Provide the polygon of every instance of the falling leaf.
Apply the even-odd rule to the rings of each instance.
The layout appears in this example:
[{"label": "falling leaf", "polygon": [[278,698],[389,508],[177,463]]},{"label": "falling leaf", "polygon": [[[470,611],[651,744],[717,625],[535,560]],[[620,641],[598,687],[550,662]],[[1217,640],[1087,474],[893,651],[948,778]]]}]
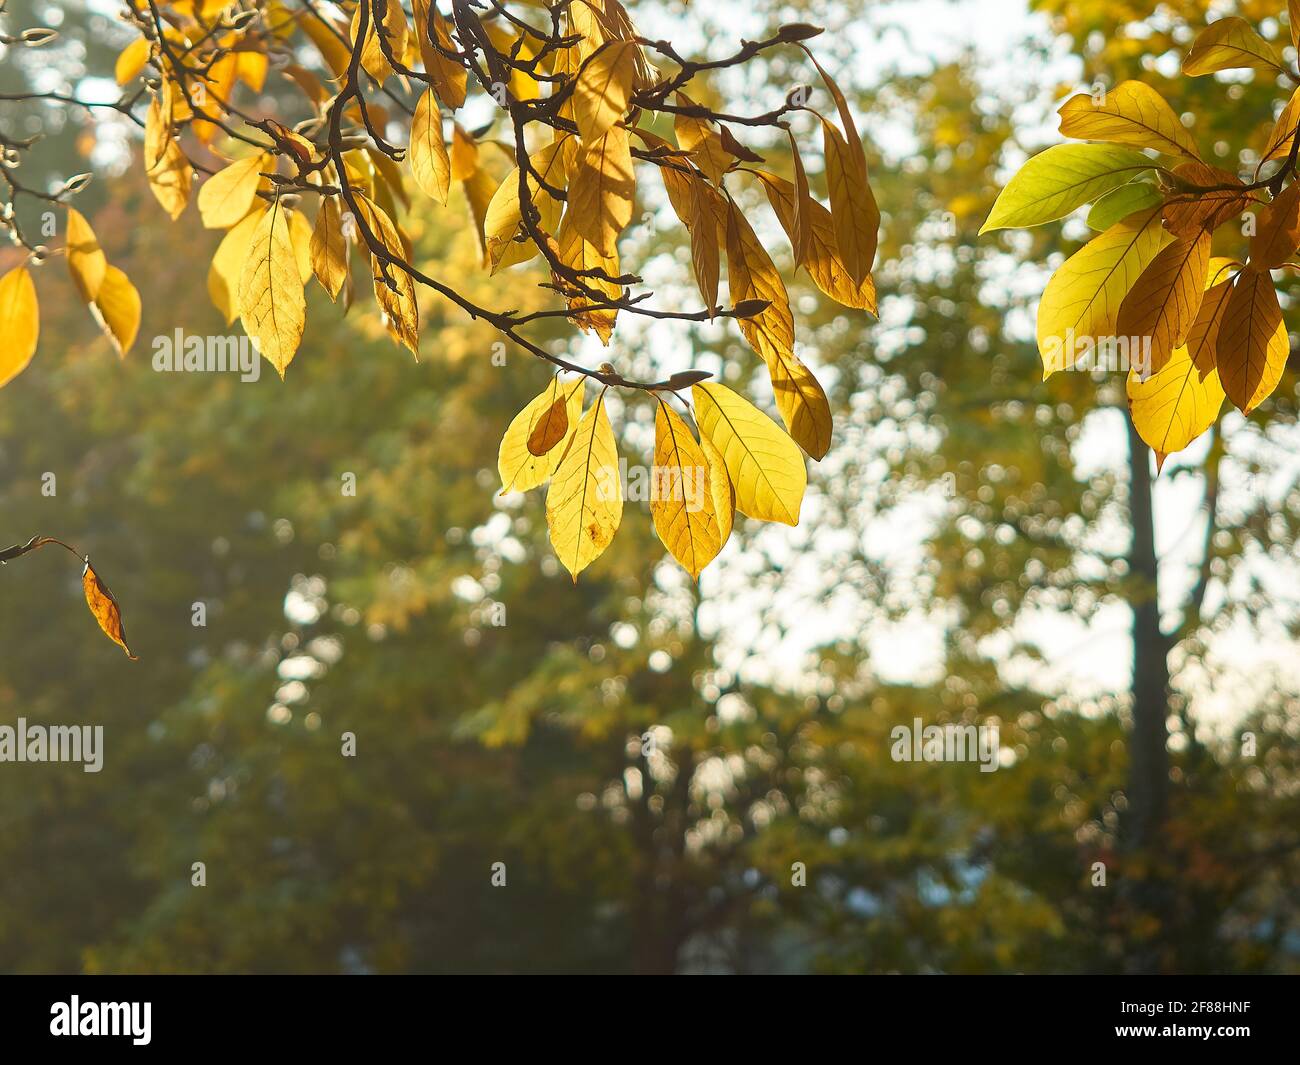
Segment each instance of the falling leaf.
[{"label": "falling leaf", "polygon": [[133,661],[138,660],[136,655],[132,653],[127,643],[119,607],[113,595],[91,566],[87,557],[83,571],[83,588],[87,605],[103,632],[123,649],[129,659]]}]

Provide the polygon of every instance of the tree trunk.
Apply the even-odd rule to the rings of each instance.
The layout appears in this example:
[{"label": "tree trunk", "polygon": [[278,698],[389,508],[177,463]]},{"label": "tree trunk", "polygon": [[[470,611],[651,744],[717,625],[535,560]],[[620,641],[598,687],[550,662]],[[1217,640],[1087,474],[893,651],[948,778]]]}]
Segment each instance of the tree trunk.
[{"label": "tree trunk", "polygon": [[[1137,916],[1156,918],[1163,931],[1168,915],[1166,880],[1161,871],[1161,834],[1168,807],[1167,717],[1169,706],[1169,639],[1161,632],[1158,599],[1158,571],[1155,547],[1149,451],[1127,417],[1129,442],[1130,508],[1132,539],[1129,557],[1130,579],[1134,584],[1129,600],[1133,615],[1132,731],[1129,742],[1128,803],[1121,826],[1121,845],[1126,858],[1122,884]],[[1127,967],[1141,972],[1159,968],[1159,940],[1164,937],[1159,933],[1142,943],[1132,943]]]}]

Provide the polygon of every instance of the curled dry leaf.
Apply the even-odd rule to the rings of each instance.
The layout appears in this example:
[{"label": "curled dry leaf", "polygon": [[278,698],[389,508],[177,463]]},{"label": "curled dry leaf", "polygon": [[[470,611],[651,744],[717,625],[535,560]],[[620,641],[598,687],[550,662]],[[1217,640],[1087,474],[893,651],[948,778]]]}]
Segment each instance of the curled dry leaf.
[{"label": "curled dry leaf", "polygon": [[83,589],[88,607],[104,633],[124,650],[130,660],[135,661],[138,657],[129,649],[119,607],[109,588],[103,582],[90,564],[87,557],[83,573]]}]

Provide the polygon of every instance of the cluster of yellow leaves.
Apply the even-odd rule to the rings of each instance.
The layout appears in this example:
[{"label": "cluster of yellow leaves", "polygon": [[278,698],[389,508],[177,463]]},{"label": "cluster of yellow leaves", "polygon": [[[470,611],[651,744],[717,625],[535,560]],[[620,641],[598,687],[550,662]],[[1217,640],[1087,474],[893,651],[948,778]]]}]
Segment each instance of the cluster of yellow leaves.
[{"label": "cluster of yellow leaves", "polygon": [[[691,388],[697,437],[687,422],[669,406],[667,393],[653,393],[656,404],[654,459],[649,471],[649,502],[654,529],[670,553],[694,579],[721,550],[731,534],[736,510],[761,520],[797,525],[807,479],[803,455],[789,435],[747,400],[720,383],[698,381]],[[504,492],[529,490],[550,481],[546,501],[547,522],[556,556],[574,578],[608,548],[622,520],[624,489],[616,441],[605,405],[604,388],[584,413],[585,376],[566,382],[559,374],[514,417],[501,441],[497,464]]]},{"label": "cluster of yellow leaves", "polygon": [[[1034,226],[1062,218],[1091,203],[1086,222],[1098,233],[1051,276],[1038,306],[1037,335],[1046,377],[1059,370],[1106,365],[1097,353],[1129,357],[1128,398],[1134,425],[1162,464],[1166,455],[1181,450],[1215,423],[1225,398],[1247,415],[1276,390],[1290,354],[1290,343],[1271,271],[1300,267],[1292,258],[1300,245],[1300,193],[1292,152],[1300,116],[1300,89],[1288,101],[1259,153],[1260,163],[1251,181],[1204,162],[1194,139],[1167,102],[1148,85],[1130,80],[1098,96],[1080,92],[1059,108],[1061,133],[1086,142],[1056,145],[1031,158],[1002,190],[982,230]],[[1189,77],[1240,68],[1287,72],[1274,47],[1239,17],[1215,21],[1198,36],[1182,67]],[[1217,236],[1250,239],[1244,258],[1212,255]],[[1300,26],[1300,5],[1290,0],[1293,37]],[[1258,174],[1269,163],[1278,164],[1264,180]]]},{"label": "cluster of yellow leaves", "polygon": [[[134,342],[140,325],[142,305],[138,291],[123,271],[109,263],[90,224],[80,212],[68,207],[65,255],[74,285],[93,317],[120,357],[124,357]],[[39,334],[39,302],[29,267],[21,264],[0,277],[0,367],[0,388],[25,369],[37,349]]]}]

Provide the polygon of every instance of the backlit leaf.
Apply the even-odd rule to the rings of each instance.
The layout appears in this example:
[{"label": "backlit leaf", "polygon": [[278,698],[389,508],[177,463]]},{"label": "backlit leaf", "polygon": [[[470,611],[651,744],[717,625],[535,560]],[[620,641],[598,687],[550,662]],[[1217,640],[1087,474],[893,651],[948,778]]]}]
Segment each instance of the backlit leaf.
[{"label": "backlit leaf", "polygon": [[239,294],[240,317],[247,335],[254,341],[258,351],[275,367],[282,379],[299,346],[305,323],[305,298],[286,211],[277,201],[260,218],[250,241],[247,258],[241,276]]},{"label": "backlit leaf", "polygon": [[95,300],[91,305],[92,313],[102,330],[112,343],[119,356],[124,357],[131,347],[137,335],[141,319],[142,308],[140,294],[122,270],[109,264]]},{"label": "backlit leaf", "polygon": [[39,309],[36,291],[27,266],[19,266],[11,269],[0,278],[0,337],[4,337],[0,349],[0,388],[25,369],[36,351],[39,334]]},{"label": "backlit leaf", "polygon": [[[585,377],[564,383],[557,374],[544,390],[524,407],[511,422],[501,440],[498,457],[498,470],[502,484],[502,494],[514,491],[526,491],[538,486],[550,478],[559,464],[576,430],[581,416],[585,387]],[[565,402],[565,427],[563,437],[553,446],[541,454],[534,453],[528,445],[538,432],[538,428],[549,415],[555,402],[561,399]]]},{"label": "backlit leaf", "polygon": [[[1063,218],[1078,208],[1129,182],[1139,174],[1152,168],[1153,160],[1133,150],[1109,144],[1059,144],[1051,147],[1029,159],[1001,191],[980,233],[1004,228],[1033,226]],[[1146,189],[1156,192],[1149,184]]]},{"label": "backlit leaf", "polygon": [[108,587],[103,583],[87,559],[83,571],[83,591],[88,608],[104,633],[123,649],[129,659],[135,661],[137,657],[128,646],[119,607]]},{"label": "backlit leaf", "polygon": [[1129,80],[1106,92],[1099,102],[1086,92],[1070,97],[1059,109],[1061,134],[1079,139],[1154,149],[1165,154],[1181,155],[1194,160],[1200,157],[1194,141],[1168,103],[1153,89],[1141,82]]},{"label": "backlit leaf", "polygon": [[722,541],[711,483],[709,461],[682,418],[660,400],[656,411],[653,483],[650,504],[655,531],[674,558],[694,579],[722,547]]},{"label": "backlit leaf", "polygon": [[84,301],[91,304],[97,295],[107,268],[107,260],[90,225],[81,213],[69,206],[68,213],[66,245],[67,261],[71,275]]},{"label": "backlit leaf", "polygon": [[558,559],[576,582],[578,574],[603,553],[612,541],[621,521],[623,500],[616,443],[604,404],[603,391],[580,421],[547,491],[546,512],[551,541]]},{"label": "backlit leaf", "polygon": [[803,455],[791,437],[769,418],[737,393],[719,383],[703,382],[692,387],[695,418],[701,432],[719,451],[734,490],[736,509],[758,519],[796,526],[807,481]]},{"label": "backlit leaf", "polygon": [[1238,276],[1227,302],[1217,339],[1216,360],[1220,380],[1227,396],[1240,411],[1248,413],[1273,392],[1279,381],[1289,355],[1289,340],[1275,288],[1268,272],[1255,270],[1248,265]]},{"label": "backlit leaf", "polygon": [[200,188],[197,201],[203,225],[208,228],[229,228],[245,217],[252,208],[262,179],[261,174],[274,168],[270,157],[261,152],[251,157],[233,162],[207,179]]}]

